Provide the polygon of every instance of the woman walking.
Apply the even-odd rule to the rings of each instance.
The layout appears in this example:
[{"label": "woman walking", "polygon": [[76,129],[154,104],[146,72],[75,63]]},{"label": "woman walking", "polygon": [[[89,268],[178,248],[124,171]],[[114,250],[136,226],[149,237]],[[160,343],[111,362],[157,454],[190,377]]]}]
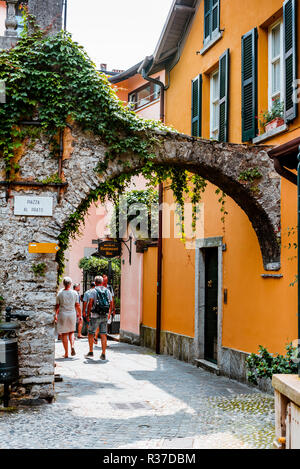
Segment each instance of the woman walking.
[{"label": "woman walking", "polygon": [[71,355],[74,356],[76,355],[74,347],[74,342],[75,340],[74,333],[76,329],[76,311],[79,319],[81,316],[81,312],[80,305],[78,301],[78,296],[77,292],[71,289],[72,283],[72,279],[66,276],[63,281],[64,288],[59,293],[57,297],[56,311],[55,318],[55,322],[57,322],[57,331],[61,336],[65,352],[64,358],[68,358],[68,338],[71,346]]}]

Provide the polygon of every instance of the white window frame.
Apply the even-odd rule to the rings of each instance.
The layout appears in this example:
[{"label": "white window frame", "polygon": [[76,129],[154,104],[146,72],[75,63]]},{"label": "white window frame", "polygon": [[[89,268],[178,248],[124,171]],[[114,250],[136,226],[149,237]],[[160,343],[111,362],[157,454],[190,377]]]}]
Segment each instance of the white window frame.
[{"label": "white window frame", "polygon": [[[218,19],[217,26],[214,30],[212,29],[213,21],[213,12],[216,7],[214,8],[212,3],[212,7],[210,11],[210,33],[206,38],[205,37],[203,42],[204,46],[205,46],[213,42],[214,42],[215,38],[220,34],[220,0],[218,3],[217,9],[218,7]],[[205,33],[205,10],[204,12],[204,35]]]},{"label": "white window frame", "polygon": [[[214,92],[213,85],[215,76],[218,75],[218,84],[217,89],[218,91],[219,89],[219,69],[216,69],[210,76],[210,138],[212,138],[216,140],[218,140],[219,136],[219,103],[220,99],[219,95],[219,90],[218,92],[218,97],[215,99],[213,99],[213,90]],[[218,127],[214,128],[214,121],[215,113],[217,113],[216,118],[217,126]]]},{"label": "white window frame", "polygon": [[[272,91],[272,82],[273,78],[272,71],[272,66],[279,58],[280,62],[280,78],[281,82],[280,93],[280,101],[284,101],[284,62],[283,39],[283,22],[282,18],[271,25],[268,32],[268,106],[271,111],[273,103],[273,98],[279,93],[273,94]],[[272,57],[272,30],[279,25],[280,25],[280,56],[274,59]]]}]

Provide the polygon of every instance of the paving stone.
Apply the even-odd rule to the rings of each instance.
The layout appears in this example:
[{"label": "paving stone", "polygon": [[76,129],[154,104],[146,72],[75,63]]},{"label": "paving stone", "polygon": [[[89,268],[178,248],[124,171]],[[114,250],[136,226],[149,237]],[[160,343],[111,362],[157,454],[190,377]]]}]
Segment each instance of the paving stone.
[{"label": "paving stone", "polygon": [[[0,449],[19,448],[65,448],[69,449],[88,448],[200,449],[207,448],[271,448],[274,437],[274,398],[224,377],[219,377],[168,356],[157,356],[146,349],[126,344],[111,343],[107,353],[108,361],[103,364],[96,360],[89,363],[83,358],[89,346],[86,340],[76,341],[76,356],[73,360],[57,361],[56,371],[65,381],[56,384],[56,399],[54,403],[33,408],[27,407],[10,414],[0,413]],[[56,348],[56,357],[61,357],[63,352],[61,341]]]}]

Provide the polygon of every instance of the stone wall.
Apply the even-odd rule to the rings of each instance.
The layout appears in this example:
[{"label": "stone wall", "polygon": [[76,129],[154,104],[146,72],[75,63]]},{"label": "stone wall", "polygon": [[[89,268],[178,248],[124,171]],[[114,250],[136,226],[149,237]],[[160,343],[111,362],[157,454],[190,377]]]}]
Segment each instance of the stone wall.
[{"label": "stone wall", "polygon": [[[35,17],[36,21],[40,28],[46,30],[49,35],[59,32],[62,28],[63,0],[28,0],[28,7],[29,13]],[[4,36],[0,36],[0,49],[8,49],[15,46],[18,40],[16,31],[17,21],[15,11],[17,0],[6,1],[8,7],[9,15]]]},{"label": "stone wall", "polygon": [[[111,162],[105,175],[98,177],[94,169],[105,157],[106,147],[100,139],[73,126],[72,130],[66,129],[64,136],[63,175],[68,184],[59,202],[56,188],[47,186],[39,187],[11,186],[8,192],[4,184],[0,182],[0,296],[4,296],[4,306],[12,306],[14,311],[25,312],[30,316],[26,323],[22,324],[19,336],[20,364],[20,385],[26,388],[28,395],[33,398],[46,398],[50,401],[54,394],[53,384],[54,376],[54,327],[53,322],[57,283],[57,265],[53,254],[28,254],[28,245],[32,242],[56,242],[68,218],[88,196],[91,190],[96,189],[103,181],[120,175],[124,170],[123,161]],[[246,211],[257,233],[266,267],[273,268],[273,263],[279,262],[280,256],[276,235],[280,220],[280,180],[275,177],[271,162],[262,148],[228,144],[214,143],[178,134],[167,134],[157,133],[160,142],[155,150],[156,156],[153,162],[169,165],[176,165],[202,175],[225,191],[229,195]],[[58,160],[50,154],[47,140],[42,138],[33,145],[25,144],[17,159],[20,166],[19,180],[27,182],[41,180],[58,172]],[[48,196],[53,198],[54,210],[52,217],[27,217],[14,215],[14,199],[16,195]],[[171,341],[174,356],[189,361],[192,356],[192,345],[189,341],[179,344],[178,340],[166,334],[162,339],[162,353],[169,353]],[[238,176],[244,168],[258,166],[262,174],[259,184],[259,194],[253,194],[249,188],[239,183]],[[131,163],[131,168],[140,169],[142,164],[137,155],[129,153],[122,158]],[[36,277],[32,269],[33,264],[46,263],[45,277]],[[4,163],[0,159],[0,178],[5,179]]]},{"label": "stone wall", "polygon": [[[194,338],[182,335],[167,331],[161,331],[161,341],[160,345],[161,349],[161,353],[172,356],[177,359],[190,363],[194,363],[195,356],[194,349]],[[150,348],[155,351],[156,348],[156,329],[149,327],[145,326],[141,326],[141,345]]]},{"label": "stone wall", "polygon": [[30,13],[36,17],[38,25],[42,29],[50,28],[49,34],[54,34],[62,29],[62,20],[63,4],[63,0],[28,0],[28,8]]}]

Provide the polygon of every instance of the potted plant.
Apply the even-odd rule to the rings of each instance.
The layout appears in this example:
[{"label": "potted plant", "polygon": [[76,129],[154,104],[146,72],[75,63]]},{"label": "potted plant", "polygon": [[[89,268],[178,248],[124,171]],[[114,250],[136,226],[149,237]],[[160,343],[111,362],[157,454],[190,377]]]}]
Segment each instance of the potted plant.
[{"label": "potted plant", "polygon": [[260,125],[264,128],[264,132],[268,132],[274,129],[283,125],[284,123],[284,104],[278,97],[272,99],[272,106],[271,110],[268,110],[261,113]]},{"label": "potted plant", "polygon": [[253,353],[248,356],[246,360],[248,371],[247,377],[249,382],[257,386],[263,391],[273,393],[272,384],[272,378],[273,374],[296,374],[298,369],[297,361],[298,355],[298,348],[294,347],[292,342],[285,347],[287,352],[285,355],[270,353],[264,346],[259,346],[259,350],[257,354]]}]

